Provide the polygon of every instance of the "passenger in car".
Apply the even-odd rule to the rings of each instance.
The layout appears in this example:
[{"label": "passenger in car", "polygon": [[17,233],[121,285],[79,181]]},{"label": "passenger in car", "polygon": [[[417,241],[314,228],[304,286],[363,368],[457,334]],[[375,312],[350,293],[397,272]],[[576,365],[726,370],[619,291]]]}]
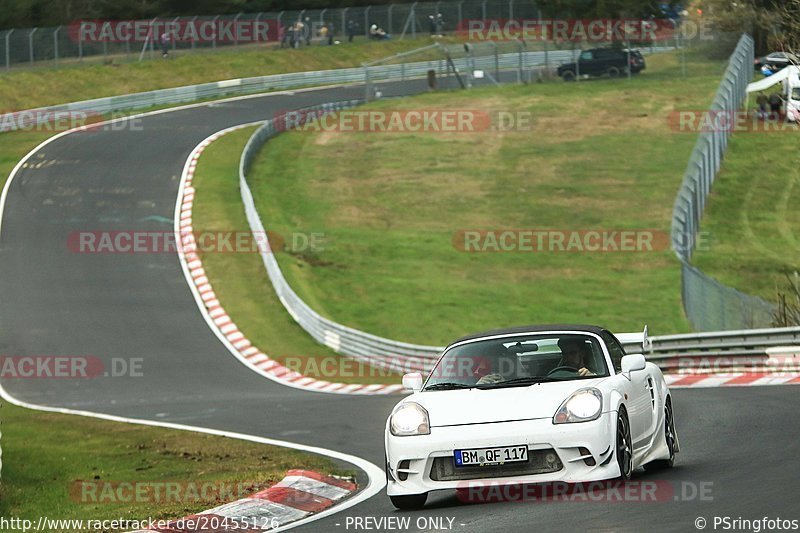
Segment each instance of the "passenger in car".
[{"label": "passenger in car", "polygon": [[510,352],[501,344],[494,348],[493,352],[488,354],[485,358],[481,358],[479,365],[483,367],[491,366],[491,371],[479,376],[476,382],[477,385],[486,384],[497,383],[518,377],[520,371],[518,361],[516,354]]}]

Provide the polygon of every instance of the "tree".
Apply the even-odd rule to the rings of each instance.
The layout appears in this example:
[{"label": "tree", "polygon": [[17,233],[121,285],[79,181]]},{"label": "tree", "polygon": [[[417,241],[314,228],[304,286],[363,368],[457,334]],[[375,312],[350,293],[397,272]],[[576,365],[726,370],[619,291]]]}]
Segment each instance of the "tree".
[{"label": "tree", "polygon": [[711,21],[717,31],[728,33],[750,33],[755,41],[757,54],[763,54],[778,49],[786,49],[786,45],[790,43],[796,50],[800,20],[800,0],[701,0],[693,3],[691,11],[702,10],[703,16]]},{"label": "tree", "polygon": [[776,47],[796,54],[800,52],[800,0],[786,0],[779,8],[777,12],[777,21],[774,28],[775,32],[774,35]]}]

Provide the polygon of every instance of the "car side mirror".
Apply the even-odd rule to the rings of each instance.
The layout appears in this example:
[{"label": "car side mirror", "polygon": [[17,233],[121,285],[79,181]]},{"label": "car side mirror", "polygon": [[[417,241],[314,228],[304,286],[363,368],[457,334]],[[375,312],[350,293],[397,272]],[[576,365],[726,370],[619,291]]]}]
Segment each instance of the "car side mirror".
[{"label": "car side mirror", "polygon": [[628,373],[636,371],[644,370],[646,366],[646,361],[643,354],[631,354],[622,357],[621,363],[622,373]]},{"label": "car side mirror", "polygon": [[422,374],[418,372],[404,374],[402,380],[402,384],[405,389],[415,391],[415,392],[421,390],[423,382]]}]

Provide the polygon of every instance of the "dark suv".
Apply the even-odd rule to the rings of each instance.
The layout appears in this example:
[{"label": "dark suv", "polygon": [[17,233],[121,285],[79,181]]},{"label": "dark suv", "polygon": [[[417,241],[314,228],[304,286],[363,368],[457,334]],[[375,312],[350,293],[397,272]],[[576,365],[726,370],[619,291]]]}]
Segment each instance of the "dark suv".
[{"label": "dark suv", "polygon": [[622,74],[627,74],[629,67],[632,74],[636,74],[645,69],[645,61],[640,51],[634,50],[611,48],[598,48],[581,51],[578,62],[571,62],[560,65],[557,70],[557,75],[567,81],[573,81],[578,76],[603,76],[616,77]]}]

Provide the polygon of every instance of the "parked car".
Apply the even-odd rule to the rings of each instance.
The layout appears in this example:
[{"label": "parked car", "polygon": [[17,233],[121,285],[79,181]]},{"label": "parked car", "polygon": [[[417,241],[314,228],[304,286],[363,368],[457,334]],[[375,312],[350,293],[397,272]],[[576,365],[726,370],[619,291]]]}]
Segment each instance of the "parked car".
[{"label": "parked car", "polygon": [[754,60],[754,70],[761,70],[766,66],[773,73],[781,70],[789,65],[800,65],[800,58],[793,54],[785,52],[774,52],[764,56],[759,57]]},{"label": "parked car", "polygon": [[615,335],[600,326],[552,325],[519,327],[476,334],[456,340],[447,347],[425,381],[420,373],[405,374],[403,384],[414,393],[398,403],[387,420],[385,431],[387,491],[394,506],[401,509],[421,508],[431,490],[458,489],[471,480],[491,483],[587,482],[618,478],[629,479],[636,468],[671,468],[679,449],[670,391],[658,366],[646,360],[641,353],[626,354],[619,339],[635,337],[634,345],[646,346],[648,333]]},{"label": "parked car", "polygon": [[632,74],[637,74],[646,68],[645,60],[640,51],[632,49],[608,48],[598,48],[581,51],[578,61],[565,63],[559,66],[557,70],[557,75],[566,81],[573,81],[578,76],[603,76],[616,77],[622,74],[627,74],[629,69]]}]

